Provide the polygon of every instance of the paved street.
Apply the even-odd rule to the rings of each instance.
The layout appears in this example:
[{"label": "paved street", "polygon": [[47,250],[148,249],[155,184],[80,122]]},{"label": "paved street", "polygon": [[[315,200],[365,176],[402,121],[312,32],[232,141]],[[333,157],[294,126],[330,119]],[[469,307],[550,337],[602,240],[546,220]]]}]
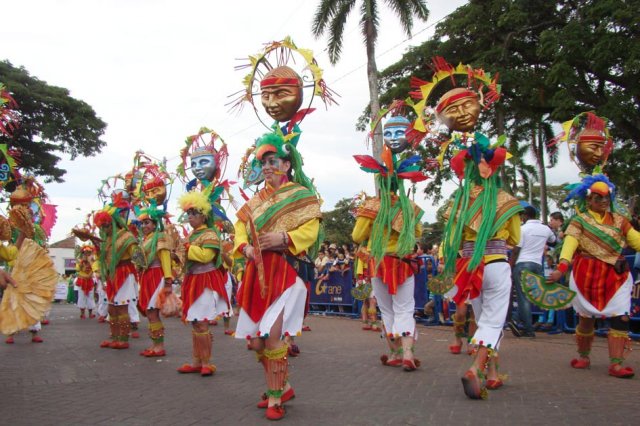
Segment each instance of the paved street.
[{"label": "paved street", "polygon": [[[466,355],[449,355],[447,349],[452,330],[447,327],[421,327],[416,352],[423,363],[422,368],[412,373],[381,365],[378,359],[385,349],[383,342],[375,333],[362,331],[360,321],[343,318],[312,316],[306,321],[312,329],[298,340],[303,355],[291,360],[290,375],[297,397],[286,405],[287,415],[279,424],[306,425],[476,425],[491,424],[542,425],[628,425],[640,422],[640,379],[623,380],[607,377],[608,357],[605,338],[596,338],[590,371],[571,370],[568,363],[575,352],[572,336],[539,334],[535,340],[516,339],[508,332],[502,346],[500,368],[510,377],[504,387],[491,393],[488,401],[471,401],[464,396],[459,379],[471,360]],[[108,326],[92,320],[80,320],[78,308],[54,304],[50,325],[43,327],[44,344],[31,343],[28,333],[19,333],[13,345],[0,344],[0,355],[3,366],[0,372],[0,419],[4,425],[237,425],[268,424],[263,411],[254,407],[265,387],[262,370],[243,342],[224,335],[221,322],[214,330],[214,362],[219,370],[213,377],[203,378],[198,375],[180,375],[174,370],[190,358],[191,346],[190,328],[173,318],[165,320],[167,357],[160,359],[146,359],[137,354],[149,343],[143,318],[141,338],[132,340],[132,349],[120,351],[101,349],[97,345],[108,335]],[[640,354],[637,350],[630,357],[630,364],[640,373]]]}]

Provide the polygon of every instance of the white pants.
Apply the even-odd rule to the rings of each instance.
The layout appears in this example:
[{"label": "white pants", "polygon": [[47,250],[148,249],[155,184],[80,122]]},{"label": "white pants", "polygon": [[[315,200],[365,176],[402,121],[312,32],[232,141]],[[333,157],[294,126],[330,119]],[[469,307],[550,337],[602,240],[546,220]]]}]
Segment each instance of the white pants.
[{"label": "white pants", "polygon": [[297,277],[294,285],[285,291],[265,312],[259,322],[254,322],[248,314],[242,309],[240,310],[235,335],[237,339],[253,338],[268,335],[271,331],[273,325],[281,313],[283,313],[283,321],[282,332],[283,336],[287,334],[291,336],[299,336],[301,332],[306,302],[307,289],[301,278]]},{"label": "white pants", "polygon": [[614,295],[603,309],[599,310],[593,306],[590,302],[585,299],[578,289],[572,272],[570,275],[570,280],[569,285],[571,290],[575,291],[576,295],[572,301],[573,308],[579,315],[587,317],[612,317],[624,315],[628,315],[631,309],[631,294],[633,287],[633,278],[630,272],[627,279]]},{"label": "white pants", "polygon": [[417,341],[417,336],[415,332],[415,326],[414,311],[415,307],[414,292],[415,282],[413,274],[404,282],[398,286],[396,294],[394,295],[389,294],[387,285],[379,278],[375,277],[371,279],[373,294],[376,299],[382,315],[382,318],[387,334],[393,334],[394,337],[413,336]]},{"label": "white pants", "polygon": [[78,308],[82,309],[86,309],[93,310],[95,307],[94,292],[93,288],[87,296],[82,289],[78,293],[78,299],[77,304]]},{"label": "white pants", "polygon": [[511,270],[510,265],[506,262],[490,263],[485,266],[482,287],[479,296],[471,300],[477,324],[477,330],[472,338],[471,343],[477,345],[481,345],[494,350],[498,351],[503,332],[503,328],[506,318],[510,298],[511,284]]}]

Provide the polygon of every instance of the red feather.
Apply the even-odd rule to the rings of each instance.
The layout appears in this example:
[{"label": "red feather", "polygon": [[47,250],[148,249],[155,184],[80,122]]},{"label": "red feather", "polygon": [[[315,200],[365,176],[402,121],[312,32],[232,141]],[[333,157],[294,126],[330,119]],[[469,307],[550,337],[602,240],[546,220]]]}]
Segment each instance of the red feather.
[{"label": "red feather", "polygon": [[384,168],[372,157],[368,155],[353,155],[354,159],[357,161],[360,166],[372,169],[379,170],[381,173],[384,172]]},{"label": "red feather", "polygon": [[297,111],[293,116],[289,122],[287,127],[287,131],[290,132],[293,128],[294,125],[302,121],[305,116],[315,111],[315,108],[310,108],[306,109],[302,109]]}]

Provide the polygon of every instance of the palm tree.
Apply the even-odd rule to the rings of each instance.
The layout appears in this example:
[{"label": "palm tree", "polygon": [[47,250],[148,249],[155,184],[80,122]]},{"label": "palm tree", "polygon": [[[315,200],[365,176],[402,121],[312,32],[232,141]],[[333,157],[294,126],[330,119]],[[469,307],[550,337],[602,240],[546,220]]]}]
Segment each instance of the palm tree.
[{"label": "palm tree", "polygon": [[[342,50],[344,32],[346,20],[357,2],[356,0],[321,0],[314,16],[312,32],[317,39],[327,32],[329,37],[328,46],[328,54],[330,61],[334,66],[339,61]],[[375,58],[375,47],[380,23],[379,16],[379,2],[375,0],[362,0],[360,6],[360,25],[366,46],[367,58],[367,69],[369,88],[371,117],[375,118],[380,110],[379,96],[378,73]],[[388,7],[397,15],[406,34],[411,37],[414,15],[426,22],[429,13],[425,0],[384,0]],[[374,132],[373,153],[375,158],[380,159],[383,141],[381,128],[378,124]]]}]

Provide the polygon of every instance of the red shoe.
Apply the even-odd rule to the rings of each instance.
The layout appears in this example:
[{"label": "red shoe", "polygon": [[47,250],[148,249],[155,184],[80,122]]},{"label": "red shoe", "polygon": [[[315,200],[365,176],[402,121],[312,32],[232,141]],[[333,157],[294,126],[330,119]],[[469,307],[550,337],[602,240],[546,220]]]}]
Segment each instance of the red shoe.
[{"label": "red shoe", "polygon": [[[281,395],[281,404],[283,404],[288,401],[295,398],[295,393],[293,388],[292,387]],[[266,394],[262,394],[262,400],[257,404],[257,408],[264,409],[268,408],[268,398]]]},{"label": "red shoe", "polygon": [[403,370],[409,372],[414,371],[419,367],[421,363],[419,362],[421,361],[416,358],[415,357],[412,361],[411,359],[406,359],[402,360]]},{"label": "red shoe", "polygon": [[381,355],[380,359],[383,365],[395,367],[400,366],[404,363],[402,359],[391,359],[386,355]]},{"label": "red shoe", "polygon": [[494,390],[498,389],[504,385],[504,382],[500,379],[499,378],[495,380],[487,380],[486,383],[486,388],[490,390]]},{"label": "red shoe", "polygon": [[131,334],[131,338],[139,338],[140,336],[138,332],[137,331],[133,331]]},{"label": "red shoe", "polygon": [[460,354],[461,352],[461,345],[449,345],[449,350],[451,354]]},{"label": "red shoe", "polygon": [[165,350],[157,351],[158,352],[151,350],[144,355],[146,357],[159,357],[166,356],[166,352]]},{"label": "red shoe", "polygon": [[202,369],[202,366],[192,366],[189,364],[185,364],[176,370],[181,374],[196,373],[200,373]]},{"label": "red shoe", "polygon": [[97,316],[94,314],[90,314],[89,317],[91,319],[95,318]]},{"label": "red shoe", "polygon": [[267,408],[266,413],[266,418],[270,420],[278,420],[282,419],[285,415],[285,410],[283,406],[281,405],[275,405]]},{"label": "red shoe", "polygon": [[106,340],[102,342],[101,341],[100,347],[103,348],[111,348],[111,344],[116,342],[114,342],[110,340]]},{"label": "red shoe", "polygon": [[311,331],[311,328],[308,326],[306,325],[302,327],[302,331],[307,331],[307,332]]},{"label": "red shoe", "polygon": [[461,379],[465,395],[471,399],[486,399],[487,395],[486,388],[482,386],[482,380],[475,373],[470,370],[468,370]]},{"label": "red shoe", "polygon": [[110,346],[111,348],[120,350],[121,349],[127,349],[129,348],[129,344],[128,342],[116,341],[117,342],[113,342]]},{"label": "red shoe", "polygon": [[32,337],[32,343],[42,343],[43,341],[43,340],[40,336],[36,335]]},{"label": "red shoe", "polygon": [[5,341],[6,344],[14,344],[14,340],[13,336],[9,336]]},{"label": "red shoe", "polygon": [[[614,377],[621,378],[630,378],[634,377],[634,372],[633,368],[629,367],[623,367],[619,364],[611,364],[608,371],[609,375]],[[621,368],[616,369],[613,367],[618,366]]]},{"label": "red shoe", "polygon": [[291,357],[296,357],[300,354],[300,350],[298,346],[295,344],[291,344],[288,349],[288,355]]},{"label": "red shoe", "polygon": [[80,317],[80,319],[84,319],[87,317],[83,314],[81,314]]},{"label": "red shoe", "polygon": [[104,316],[101,316],[98,318],[98,322],[101,323],[107,322],[106,321],[106,320]]},{"label": "red shoe", "polygon": [[586,369],[590,368],[590,359],[585,357],[581,357],[576,359],[572,359],[570,363],[573,368],[580,369]]},{"label": "red shoe", "polygon": [[236,333],[232,330],[225,330],[224,333],[225,335],[234,336],[235,334]]},{"label": "red shoe", "polygon": [[216,370],[216,366],[212,364],[208,364],[210,365],[203,365],[200,370],[201,377],[202,376],[210,376],[214,374]]},{"label": "red shoe", "polygon": [[50,321],[48,319],[44,319],[41,321],[41,325],[49,325]]},{"label": "red shoe", "polygon": [[366,325],[362,327],[362,330],[368,331],[372,330],[372,326],[370,325]]}]

